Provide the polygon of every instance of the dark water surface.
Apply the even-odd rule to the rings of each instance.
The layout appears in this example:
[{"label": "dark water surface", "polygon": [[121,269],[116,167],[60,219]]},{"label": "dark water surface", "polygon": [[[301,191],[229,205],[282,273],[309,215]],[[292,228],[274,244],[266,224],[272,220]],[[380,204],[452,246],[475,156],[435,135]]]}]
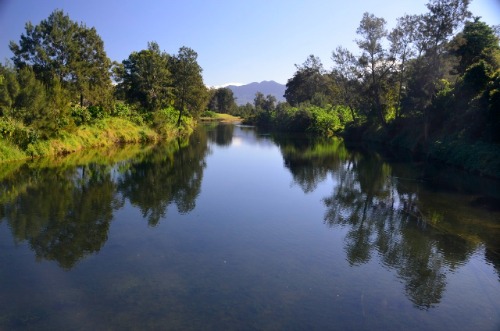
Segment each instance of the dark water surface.
[{"label": "dark water surface", "polygon": [[128,146],[122,150],[89,152],[55,160],[0,164],[0,330],[411,330],[500,330],[500,182],[407,164],[390,162],[377,154],[348,149],[339,141],[322,142],[264,135],[242,126],[219,125],[198,130],[188,140],[155,147]]}]

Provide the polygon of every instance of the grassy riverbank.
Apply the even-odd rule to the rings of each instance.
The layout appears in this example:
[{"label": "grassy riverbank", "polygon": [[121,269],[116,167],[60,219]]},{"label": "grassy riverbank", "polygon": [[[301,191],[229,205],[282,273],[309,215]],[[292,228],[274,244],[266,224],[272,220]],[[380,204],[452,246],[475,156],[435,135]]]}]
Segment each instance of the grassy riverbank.
[{"label": "grassy riverbank", "polygon": [[229,123],[238,123],[242,121],[242,117],[234,116],[229,114],[217,113],[210,111],[205,111],[200,118],[201,121],[208,122],[214,122]]},{"label": "grassy riverbank", "polygon": [[[137,120],[119,117],[109,117],[93,121],[88,124],[78,126],[70,130],[64,130],[49,138],[40,138],[33,129],[13,120],[3,120],[0,124],[0,162],[19,160],[36,157],[62,155],[90,149],[97,147],[109,147],[119,144],[153,143],[161,141],[168,141],[172,139],[190,134],[196,125],[196,121],[190,117],[182,117],[181,125],[177,125],[177,114],[168,110],[160,111],[146,125],[144,120]],[[224,123],[240,123],[242,118],[226,114],[207,112],[200,119],[200,121],[214,121]]]},{"label": "grassy riverbank", "polygon": [[36,157],[60,155],[97,147],[108,147],[119,144],[155,142],[172,139],[190,133],[196,122],[191,119],[184,120],[181,126],[177,126],[167,121],[156,120],[153,125],[139,124],[124,118],[110,117],[97,120],[90,124],[82,125],[70,130],[65,130],[49,138],[39,138],[33,130],[15,122],[3,123],[2,130],[2,138],[0,138],[0,162],[19,160]]}]

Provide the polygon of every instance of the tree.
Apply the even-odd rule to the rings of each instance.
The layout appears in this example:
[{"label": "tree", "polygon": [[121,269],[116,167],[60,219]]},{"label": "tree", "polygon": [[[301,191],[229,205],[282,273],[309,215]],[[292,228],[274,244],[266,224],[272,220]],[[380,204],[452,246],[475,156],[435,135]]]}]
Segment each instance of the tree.
[{"label": "tree", "polygon": [[4,66],[0,64],[0,115],[4,116],[10,112],[14,106],[15,100],[18,94],[20,89],[19,84],[17,80],[17,74],[13,67]]},{"label": "tree", "polygon": [[391,32],[388,37],[391,44],[391,48],[390,50],[391,54],[397,62],[398,82],[398,92],[396,108],[396,118],[401,117],[401,103],[403,91],[406,89],[407,81],[407,77],[406,73],[408,60],[412,59],[416,54],[416,48],[414,44],[416,38],[419,16],[415,15],[406,15],[397,19],[397,25]]},{"label": "tree", "polygon": [[231,114],[235,112],[237,107],[232,90],[228,88],[220,88],[215,90],[210,98],[209,107],[210,110],[215,111],[219,113],[226,113]]},{"label": "tree", "polygon": [[108,100],[111,90],[110,69],[111,63],[104,50],[104,44],[94,28],[88,28],[84,25],[73,21],[60,10],[55,10],[46,20],[42,20],[39,25],[33,26],[30,21],[25,26],[26,34],[22,34],[19,44],[11,41],[10,48],[14,55],[12,59],[17,68],[22,68],[28,66],[32,67],[37,79],[41,80],[49,88],[55,76],[62,83],[64,87],[72,92],[72,98],[76,103],[77,99],[81,105],[102,105]]},{"label": "tree", "polygon": [[119,85],[118,89],[123,91],[127,100],[132,103],[138,103],[147,111],[156,111],[172,104],[173,98],[172,77],[168,65],[169,57],[167,53],[160,51],[159,45],[155,42],[148,42],[148,49],[137,52],[133,52],[127,59],[123,61],[123,67],[119,66],[115,66],[115,70],[122,80]]},{"label": "tree", "polygon": [[265,104],[265,98],[263,93],[259,92],[258,91],[255,95],[254,100],[254,107],[257,112],[260,112],[264,110]]},{"label": "tree", "polygon": [[254,100],[254,107],[256,111],[256,112],[260,112],[264,111],[268,113],[273,112],[276,108],[276,98],[272,95],[268,94],[270,95],[264,96],[261,92],[257,92],[255,95]]},{"label": "tree", "polygon": [[179,110],[178,125],[180,125],[182,116],[185,112],[194,117],[198,117],[205,107],[208,101],[208,91],[203,82],[202,69],[197,62],[197,53],[189,47],[181,47],[177,55],[170,57],[169,63],[169,67],[172,73],[174,86],[173,91],[175,98],[175,108]]},{"label": "tree", "polygon": [[332,52],[332,59],[334,63],[334,67],[332,71],[332,77],[338,88],[339,103],[346,106],[350,109],[353,120],[356,121],[355,109],[359,107],[360,93],[361,89],[359,79],[360,74],[358,68],[357,58],[348,50],[338,46],[337,49]]},{"label": "tree", "polygon": [[314,98],[323,99],[320,97],[328,94],[328,80],[325,74],[325,71],[319,58],[311,54],[302,65],[295,65],[297,70],[293,77],[289,79],[286,85],[285,95],[284,95],[288,103],[294,106],[298,106],[300,103],[307,102],[311,102]]},{"label": "tree", "polygon": [[265,99],[264,106],[264,110],[270,112],[274,111],[276,108],[276,102],[277,102],[276,98],[272,95],[268,94]]},{"label": "tree", "polygon": [[371,97],[371,107],[377,114],[380,122],[385,125],[386,123],[384,111],[384,107],[382,103],[382,97],[385,81],[394,63],[394,59],[387,56],[387,52],[383,49],[382,40],[388,35],[385,29],[386,19],[375,17],[374,15],[365,12],[356,33],[363,38],[356,41],[362,52],[359,62],[365,73],[364,75],[367,79],[369,93]]},{"label": "tree", "polygon": [[499,44],[499,39],[495,34],[495,30],[483,22],[481,22],[479,17],[475,17],[473,21],[466,22],[462,32],[455,36],[453,43],[456,48],[451,52],[460,58],[457,68],[456,68],[459,74],[463,74],[470,66],[482,60],[488,60],[490,64],[495,65],[494,57],[493,53],[498,53],[500,49]]},{"label": "tree", "polygon": [[40,122],[47,117],[43,114],[46,110],[46,98],[45,89],[42,83],[36,79],[32,69],[29,67],[25,67],[18,72],[18,80],[20,89],[15,99],[13,112],[13,116],[23,121],[25,125],[30,125],[36,120]]},{"label": "tree", "polygon": [[444,51],[444,45],[450,36],[459,25],[463,23],[465,19],[471,16],[471,14],[468,10],[468,6],[471,0],[431,0],[426,5],[429,11],[430,12],[423,16],[424,24],[422,27],[424,30],[423,35],[426,46],[426,51],[434,53],[437,55]]},{"label": "tree", "polygon": [[443,76],[446,72],[445,57],[448,38],[452,35],[453,31],[470,15],[468,8],[469,0],[432,0],[426,5],[430,12],[420,16],[417,22],[418,26],[415,39],[419,55],[414,64],[414,71],[413,84],[409,88],[416,100],[414,107],[423,110],[430,104],[433,95],[435,95],[437,83]]},{"label": "tree", "polygon": [[75,55],[75,69],[77,77],[73,77],[76,90],[80,92],[80,105],[91,105],[95,104],[102,105],[111,106],[112,87],[110,75],[111,71],[111,62],[104,50],[104,44],[97,32],[95,28],[87,28],[81,25],[75,37],[78,45],[78,49]]},{"label": "tree", "polygon": [[419,17],[418,26],[415,42],[420,56],[416,59],[412,65],[413,74],[408,85],[408,94],[406,102],[407,106],[418,112],[422,112],[423,116],[423,140],[427,141],[429,134],[430,125],[432,120],[431,105],[441,86],[440,81],[444,76],[450,72],[449,68],[450,66],[447,62],[447,52],[448,40],[456,28],[467,18],[471,15],[468,9],[469,0],[432,0],[426,5],[430,12]]}]

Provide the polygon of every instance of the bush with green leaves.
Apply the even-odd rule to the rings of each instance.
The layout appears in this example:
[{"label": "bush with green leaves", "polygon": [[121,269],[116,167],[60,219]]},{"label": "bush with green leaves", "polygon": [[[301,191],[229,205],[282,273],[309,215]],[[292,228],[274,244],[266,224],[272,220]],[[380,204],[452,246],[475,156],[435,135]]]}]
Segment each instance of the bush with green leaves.
[{"label": "bush with green leaves", "polygon": [[302,105],[298,107],[281,107],[273,111],[267,112],[260,112],[250,121],[257,126],[284,132],[310,133],[320,136],[331,136],[336,132],[340,131],[349,123],[353,121],[352,115],[347,107],[341,106],[330,106],[322,107],[311,105]]},{"label": "bush with green leaves", "polygon": [[33,128],[27,127],[21,123],[6,117],[2,117],[0,120],[0,135],[3,139],[7,140],[16,145],[22,149],[27,149],[28,145],[36,142],[40,139],[40,135],[38,131]]}]

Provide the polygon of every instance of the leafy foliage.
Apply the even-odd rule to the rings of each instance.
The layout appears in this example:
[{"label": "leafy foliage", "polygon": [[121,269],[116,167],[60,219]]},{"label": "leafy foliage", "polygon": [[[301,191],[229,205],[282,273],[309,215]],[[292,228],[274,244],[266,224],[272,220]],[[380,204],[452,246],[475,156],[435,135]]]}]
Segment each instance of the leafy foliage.
[{"label": "leafy foliage", "polygon": [[149,42],[148,49],[137,52],[133,52],[127,59],[123,61],[123,70],[121,73],[121,81],[118,89],[123,90],[127,101],[132,104],[137,103],[143,108],[148,111],[155,111],[165,107],[171,104],[173,100],[172,93],[172,78],[168,65],[169,57],[167,53],[161,52],[158,44],[154,42]]},{"label": "leafy foliage", "polygon": [[202,69],[197,62],[197,53],[189,47],[181,47],[176,55],[171,57],[169,63],[173,78],[174,86],[173,93],[175,97],[174,107],[179,110],[178,123],[180,125],[182,116],[185,112],[196,119],[204,111],[208,101],[208,91],[203,82]]},{"label": "leafy foliage", "polygon": [[208,109],[215,112],[220,113],[235,114],[237,106],[235,100],[232,90],[228,88],[220,88],[215,90],[210,91],[211,96],[208,105]]},{"label": "leafy foliage", "polygon": [[10,42],[10,48],[14,54],[13,61],[17,68],[31,67],[39,80],[46,86],[51,86],[52,80],[57,79],[71,93],[72,101],[78,102],[82,105],[103,105],[110,102],[111,82],[109,71],[111,63],[104,50],[104,44],[94,28],[88,28],[83,24],[79,24],[73,21],[60,10],[55,10],[46,20],[42,20],[39,25],[34,26],[30,22],[26,24],[26,34],[21,35],[20,43]]},{"label": "leafy foliage", "polygon": [[[1,138],[31,156],[72,151],[83,146],[103,144],[95,139],[104,128],[112,137],[108,137],[112,142],[150,140],[157,139],[143,126],[148,125],[163,137],[170,138],[192,131],[196,118],[205,110],[208,99],[208,92],[203,82],[202,69],[197,62],[197,52],[187,47],[181,47],[178,54],[172,56],[162,51],[156,42],[150,42],[147,49],[132,53],[121,63],[111,63],[104,50],[104,44],[95,29],[72,21],[66,13],[56,10],[37,25],[28,22],[18,44],[12,41],[9,46],[13,53],[13,65],[0,65],[0,116]],[[94,132],[95,137],[80,137],[80,127]],[[116,134],[116,123],[122,123],[123,134]],[[10,149],[9,145],[2,144],[2,150]],[[116,85],[111,84],[111,72]],[[117,120],[106,121],[111,116]],[[60,144],[61,148],[51,146]]]}]

